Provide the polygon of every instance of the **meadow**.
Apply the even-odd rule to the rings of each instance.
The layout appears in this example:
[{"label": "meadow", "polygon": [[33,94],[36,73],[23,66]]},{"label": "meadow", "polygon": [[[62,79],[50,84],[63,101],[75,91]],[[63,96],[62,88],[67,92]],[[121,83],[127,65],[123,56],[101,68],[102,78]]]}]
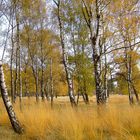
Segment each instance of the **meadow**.
[{"label": "meadow", "polygon": [[90,98],[90,104],[86,105],[80,100],[78,108],[72,108],[67,97],[62,98],[61,96],[54,100],[54,105],[52,109],[49,101],[42,102],[36,103],[34,98],[29,98],[31,99],[26,98],[22,100],[22,108],[20,107],[19,102],[14,103],[14,108],[17,116],[24,128],[24,133],[21,135],[16,134],[13,130],[10,124],[5,108],[1,99],[0,100],[0,140],[14,140],[18,139],[23,140],[78,140],[140,140],[140,106],[136,105],[130,106],[128,102],[128,97],[119,95],[112,95],[110,101],[105,105],[107,106],[97,107],[95,100],[95,96]]}]

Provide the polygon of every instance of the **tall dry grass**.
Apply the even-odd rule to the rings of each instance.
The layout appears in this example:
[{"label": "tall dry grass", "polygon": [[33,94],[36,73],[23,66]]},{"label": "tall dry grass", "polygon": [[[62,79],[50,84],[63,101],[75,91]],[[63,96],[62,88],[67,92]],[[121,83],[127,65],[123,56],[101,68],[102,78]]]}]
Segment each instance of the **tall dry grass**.
[{"label": "tall dry grass", "polygon": [[14,105],[17,115],[20,121],[24,126],[25,132],[22,136],[17,135],[12,131],[6,112],[3,108],[4,108],[0,101],[0,131],[4,129],[3,134],[4,135],[3,139],[21,139],[50,140],[140,140],[140,106],[136,105],[132,107],[127,103],[127,100],[119,97],[113,97],[112,101],[104,107],[97,108],[97,106],[93,103],[87,106],[81,103],[77,109],[72,109],[69,103],[65,102],[61,103],[59,102],[55,103],[54,107],[52,110],[49,103],[45,102],[39,102],[37,105],[33,99],[28,100],[28,99],[23,100],[22,105],[22,109],[21,111],[18,102]]}]

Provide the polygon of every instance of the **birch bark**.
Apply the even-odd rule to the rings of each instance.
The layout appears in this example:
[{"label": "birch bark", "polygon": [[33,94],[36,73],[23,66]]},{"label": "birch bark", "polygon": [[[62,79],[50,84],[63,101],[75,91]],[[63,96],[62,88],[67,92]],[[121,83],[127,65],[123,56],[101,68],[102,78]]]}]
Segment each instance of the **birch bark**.
[{"label": "birch bark", "polygon": [[0,87],[2,98],[8,114],[11,124],[15,132],[21,134],[23,131],[23,127],[22,129],[21,125],[18,120],[15,113],[12,105],[8,96],[8,94],[5,82],[3,69],[2,64],[0,61]]}]

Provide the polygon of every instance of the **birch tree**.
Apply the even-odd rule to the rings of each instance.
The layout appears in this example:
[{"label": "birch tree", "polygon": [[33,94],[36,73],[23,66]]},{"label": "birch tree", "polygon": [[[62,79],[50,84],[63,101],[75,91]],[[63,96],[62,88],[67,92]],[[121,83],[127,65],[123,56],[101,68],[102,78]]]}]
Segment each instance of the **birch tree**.
[{"label": "birch tree", "polygon": [[91,42],[92,50],[92,54],[94,66],[95,85],[96,96],[97,100],[97,104],[102,104],[106,102],[106,99],[104,97],[105,92],[104,92],[102,79],[101,77],[101,73],[102,71],[100,66],[101,62],[101,53],[102,49],[100,45],[101,38],[102,34],[103,18],[103,14],[104,9],[107,5],[110,2],[106,1],[108,2],[103,1],[95,0],[95,3],[94,1],[88,2],[84,0],[82,0],[82,9],[83,15],[89,29],[90,38]]},{"label": "birch tree", "polygon": [[19,134],[23,132],[23,127],[22,129],[21,125],[18,120],[15,113],[12,105],[8,96],[8,94],[5,82],[4,75],[3,71],[2,62],[0,62],[0,86],[2,98],[8,114],[11,124],[15,132],[19,133]]},{"label": "birch tree", "polygon": [[63,62],[66,74],[66,76],[68,87],[68,93],[70,100],[71,104],[75,106],[76,104],[74,95],[73,90],[72,76],[69,68],[68,58],[66,50],[65,42],[64,39],[65,41],[64,35],[65,37],[63,29],[62,17],[61,8],[61,1],[59,0],[57,1],[53,0],[55,4],[57,7],[57,13],[56,13],[58,18],[58,22],[59,26],[60,36],[62,51],[63,58]]}]

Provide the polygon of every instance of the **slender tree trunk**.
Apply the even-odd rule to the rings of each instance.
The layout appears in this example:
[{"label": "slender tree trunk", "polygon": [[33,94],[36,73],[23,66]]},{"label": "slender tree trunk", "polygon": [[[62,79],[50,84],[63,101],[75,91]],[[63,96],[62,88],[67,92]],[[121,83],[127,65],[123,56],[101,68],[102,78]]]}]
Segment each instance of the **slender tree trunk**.
[{"label": "slender tree trunk", "polygon": [[29,92],[27,84],[27,78],[25,76],[25,82],[24,80],[25,84],[25,96],[28,96],[29,98]]},{"label": "slender tree trunk", "polygon": [[39,70],[35,71],[32,65],[32,69],[35,82],[35,86],[36,94],[35,92],[36,102],[40,101],[39,100],[39,97],[38,90],[39,92],[38,87],[38,71]]},{"label": "slender tree trunk", "polygon": [[41,78],[42,76],[41,81],[41,95],[43,101],[44,99],[44,71],[42,67],[42,74]]},{"label": "slender tree trunk", "polygon": [[36,92],[35,94],[36,98],[36,102],[40,101],[39,100],[39,93],[38,90],[39,92],[38,85],[39,81],[38,76],[38,64],[36,59],[36,66],[35,70],[33,64],[34,66],[33,61],[33,59],[30,51],[31,62],[32,60],[32,66],[31,66],[34,78],[35,82]]},{"label": "slender tree trunk", "polygon": [[83,89],[84,93],[83,93],[85,98],[83,99],[85,99],[85,103],[88,104],[89,104],[89,98],[87,93],[86,82],[84,77],[84,85]]},{"label": "slender tree trunk", "polygon": [[[139,96],[136,89],[132,79],[132,75],[133,71],[132,66],[132,54],[129,54],[129,63],[130,71],[131,75],[130,76],[131,80],[130,78],[131,82],[131,87],[136,98],[137,103],[139,104],[140,103],[139,98]],[[131,42],[129,40],[129,44],[130,48],[129,46],[130,51],[134,51],[133,50],[131,46]]]},{"label": "slender tree trunk", "polygon": [[49,95],[50,91],[49,84],[49,80],[47,80],[46,89],[45,87],[46,91],[46,97],[48,101],[51,99],[49,98],[50,94]]},{"label": "slender tree trunk", "polygon": [[77,98],[77,106],[79,102],[79,100],[80,95],[78,91]]},{"label": "slender tree trunk", "polygon": [[19,0],[17,0],[15,4],[15,9],[16,23],[17,30],[16,33],[17,49],[17,56],[15,56],[19,58],[17,58],[18,60],[18,66],[19,64],[18,71],[18,77],[19,79],[18,78],[19,82],[19,100],[21,104],[22,92],[22,86],[21,71],[21,55],[20,40],[20,29],[19,25],[20,27],[19,23],[20,25],[19,14]]},{"label": "slender tree trunk", "polygon": [[[76,100],[78,106],[79,100],[79,99],[81,92],[82,92],[80,82],[80,78],[78,74],[77,80],[78,84],[78,88],[77,101]],[[77,63],[76,62],[76,64],[77,64]],[[78,72],[78,69],[77,70]]]},{"label": "slender tree trunk", "polygon": [[[104,75],[104,87],[105,97],[106,102],[109,96],[108,95],[108,85],[107,72],[107,57],[105,53],[105,59],[104,57],[105,61],[104,59],[105,63],[105,67],[104,65],[105,70]],[[106,50],[106,46],[104,46],[104,54]]]},{"label": "slender tree trunk", "polygon": [[26,76],[27,74],[27,67],[26,69],[27,65],[27,63],[24,70],[25,76],[25,80],[24,78],[25,82],[24,80],[25,86],[25,96],[28,96],[29,98],[29,92],[28,85],[28,81]]},{"label": "slender tree trunk", "polygon": [[87,93],[85,93],[86,104],[89,104],[89,98]]},{"label": "slender tree trunk", "polygon": [[44,90],[45,95],[48,102],[50,99],[49,98],[48,89],[47,88],[49,87],[45,87]]},{"label": "slender tree trunk", "polygon": [[138,104],[139,103],[140,103],[139,97],[136,89],[133,83],[131,83],[132,85],[133,90]]},{"label": "slender tree trunk", "polygon": [[11,60],[10,69],[11,83],[11,95],[12,103],[14,103],[14,82],[13,69],[13,50],[12,48],[11,56]]},{"label": "slender tree trunk", "polygon": [[[137,93],[136,89],[132,80],[132,71],[133,73],[132,66],[132,55],[130,54],[128,54],[128,61],[125,62],[128,62],[128,67],[127,65],[128,71],[128,75],[129,79],[128,79],[130,83],[131,87],[131,94],[133,95],[134,94],[136,98],[137,103],[139,103],[139,97]],[[132,47],[131,46],[131,42],[129,42],[129,47],[130,45],[129,50],[129,51],[133,51]],[[134,103],[133,99],[132,98],[132,103]]]},{"label": "slender tree trunk", "polygon": [[110,91],[112,92],[110,93],[114,92],[113,79],[112,73],[112,69],[110,67],[110,78],[111,84],[110,88],[111,88],[109,92],[108,90],[108,97],[109,99]]},{"label": "slender tree trunk", "polygon": [[[128,49],[126,47],[125,52],[125,63],[127,74],[127,79],[126,77],[127,81],[128,89],[129,96],[129,100],[130,104],[133,104],[134,103],[133,94],[133,90],[131,85],[132,73],[131,61],[131,57],[128,53]],[[124,45],[127,45],[126,41],[125,43],[124,41]]]},{"label": "slender tree trunk", "polygon": [[20,40],[20,35],[19,22],[19,16],[18,14],[16,18],[17,26],[17,45],[18,49],[19,53],[18,51],[19,59],[19,73],[18,71],[19,77],[19,98],[21,104],[22,96],[22,83],[21,70],[21,53]]},{"label": "slender tree trunk", "polygon": [[19,98],[21,103],[22,99],[22,95],[23,97],[22,92],[22,82],[21,69],[21,52],[19,47]]},{"label": "slender tree trunk", "polygon": [[38,103],[39,99],[39,86],[38,88],[39,84],[39,72],[38,63],[38,59],[36,57],[36,68],[35,72],[36,82],[36,100]]},{"label": "slender tree trunk", "polygon": [[11,124],[15,132],[20,134],[21,133],[23,132],[23,129],[20,124],[16,117],[16,115],[14,111],[13,107],[8,96],[7,88],[6,88],[4,76],[3,70],[2,63],[0,63],[0,86],[2,98],[8,114]]},{"label": "slender tree trunk", "polygon": [[129,99],[130,104],[133,104],[134,102],[132,91],[131,87],[131,83],[132,82],[128,81],[128,87]]},{"label": "slender tree trunk", "polygon": [[85,104],[89,104],[89,100],[88,95],[87,93],[82,92],[83,102],[84,100]]},{"label": "slender tree trunk", "polygon": [[10,69],[11,83],[11,95],[12,103],[14,103],[14,81],[13,68],[13,59],[14,47],[14,43],[13,36],[14,38],[13,27],[13,19],[12,21],[12,33],[11,40],[12,44],[11,55],[10,65]]},{"label": "slender tree trunk", "polygon": [[52,59],[51,57],[50,62],[50,78],[51,90],[51,107],[53,107],[53,99],[54,95],[53,88],[53,79],[52,66],[52,62],[53,64]]},{"label": "slender tree trunk", "polygon": [[44,100],[44,57],[43,46],[43,42],[42,35],[43,37],[42,30],[43,28],[42,21],[40,21],[41,23],[40,22],[41,26],[41,35],[40,42],[41,56],[41,95],[43,102]]},{"label": "slender tree trunk", "polygon": [[38,103],[39,99],[38,86],[38,76],[37,74],[35,78],[36,90],[36,100]]},{"label": "slender tree trunk", "polygon": [[63,28],[61,19],[60,8],[60,0],[57,1],[59,2],[57,2],[54,0],[53,0],[57,7],[58,20],[59,24],[60,36],[61,44],[62,48],[63,62],[66,74],[66,76],[68,87],[68,93],[70,100],[72,106],[76,106],[75,97],[73,91],[73,86],[72,88],[73,83],[72,82],[72,78],[71,73],[68,66],[69,65],[68,62],[66,51],[64,40]]},{"label": "slender tree trunk", "polygon": [[[43,66],[43,60],[41,61],[41,96],[43,101],[44,100],[44,66]],[[43,59],[43,58],[42,58]]]},{"label": "slender tree trunk", "polygon": [[16,68],[15,75],[14,88],[14,93],[15,91],[14,96],[14,103],[15,103],[17,95],[18,95],[17,91],[18,79],[18,48],[16,48]]},{"label": "slender tree trunk", "polygon": [[82,94],[83,100],[86,104],[85,94],[83,93],[83,89],[82,92],[81,91]]}]

